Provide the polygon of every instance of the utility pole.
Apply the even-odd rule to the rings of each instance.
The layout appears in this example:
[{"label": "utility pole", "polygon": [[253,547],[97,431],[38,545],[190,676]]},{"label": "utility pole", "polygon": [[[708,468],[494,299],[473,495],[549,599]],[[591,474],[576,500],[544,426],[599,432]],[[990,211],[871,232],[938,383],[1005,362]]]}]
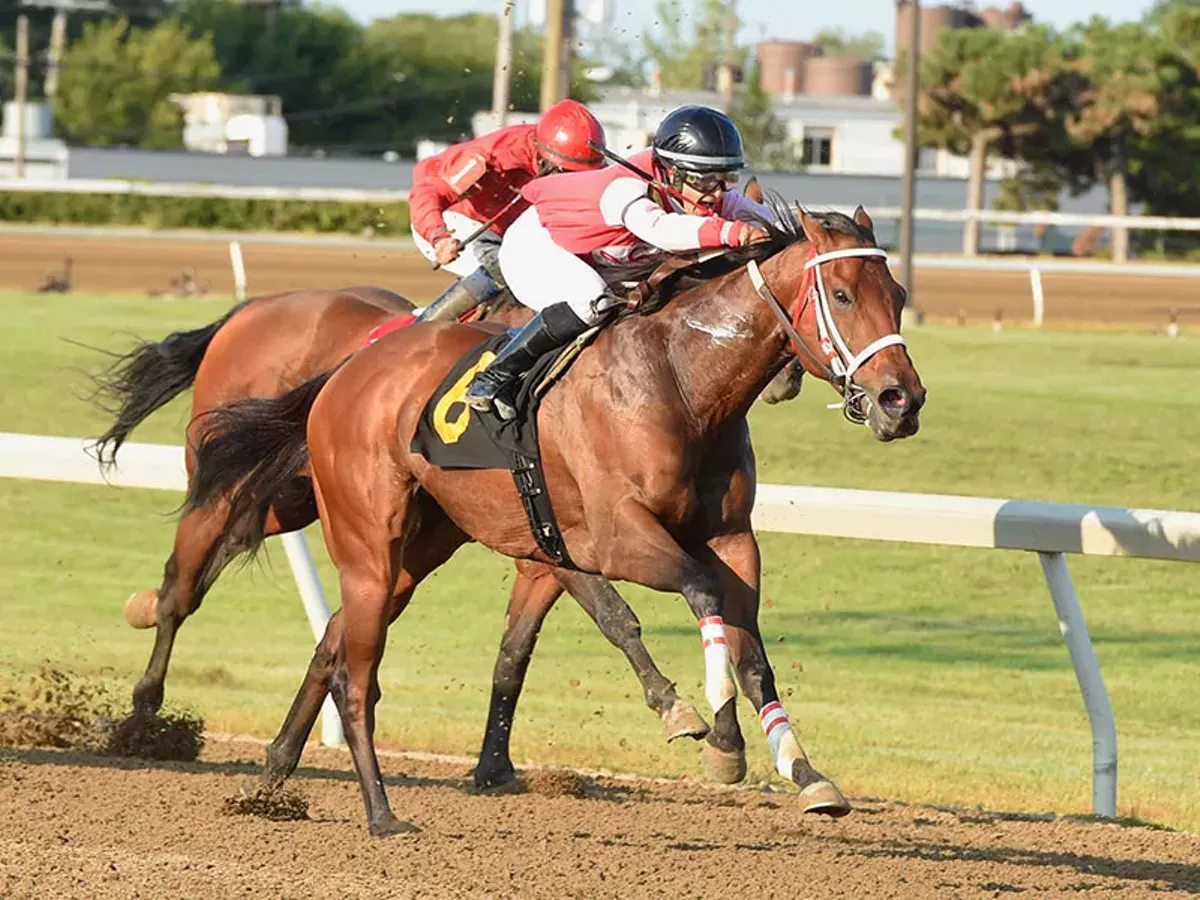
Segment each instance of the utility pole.
[{"label": "utility pole", "polygon": [[504,0],[503,10],[500,16],[496,66],[494,75],[492,108],[496,126],[501,128],[507,124],[507,115],[509,103],[513,49],[512,44],[515,0]]},{"label": "utility pole", "polygon": [[17,18],[16,42],[15,103],[16,127],[14,161],[14,174],[16,178],[25,178],[25,119],[28,88],[29,46],[28,29],[28,16],[22,12]]},{"label": "utility pole", "polygon": [[726,4],[728,13],[724,30],[725,43],[724,52],[724,61],[718,68],[717,88],[720,95],[723,109],[728,113],[732,110],[734,95],[734,77],[736,61],[736,35],[738,27],[737,5],[736,0],[727,0]]},{"label": "utility pole", "polygon": [[575,0],[563,0],[563,44],[559,80],[559,99],[566,99],[570,93],[570,75],[572,66],[576,53],[576,9]]},{"label": "utility pole", "polygon": [[920,0],[909,0],[910,21],[907,62],[905,82],[906,102],[904,171],[900,231],[900,239],[902,263],[902,282],[908,294],[906,306],[915,310],[913,275],[914,224],[913,217],[916,189],[916,174],[919,150],[917,139],[920,39]]},{"label": "utility pole", "polygon": [[55,12],[52,24],[46,71],[43,88],[46,99],[50,102],[57,95],[62,61],[66,45],[68,14],[72,12],[113,12],[114,8],[109,4],[108,0],[21,0],[20,6],[24,8],[52,8]]},{"label": "utility pole", "polygon": [[570,19],[572,4],[569,0],[547,0],[545,14],[544,47],[543,67],[541,87],[540,107],[543,112],[566,96],[566,73],[569,67],[569,51],[567,44],[570,34]]},{"label": "utility pole", "polygon": [[44,94],[48,102],[53,100],[57,94],[62,56],[65,50],[67,27],[67,10],[62,7],[57,7],[52,23],[47,69],[44,82]]}]

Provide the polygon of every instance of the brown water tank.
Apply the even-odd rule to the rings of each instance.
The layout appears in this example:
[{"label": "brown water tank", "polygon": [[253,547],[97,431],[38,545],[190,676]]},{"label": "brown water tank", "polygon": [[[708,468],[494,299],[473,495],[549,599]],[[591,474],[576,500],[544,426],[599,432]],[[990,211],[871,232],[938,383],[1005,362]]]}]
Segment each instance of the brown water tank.
[{"label": "brown water tank", "polygon": [[871,63],[847,58],[823,57],[811,57],[804,62],[804,94],[811,96],[842,97],[870,95],[873,69]]},{"label": "brown water tank", "polygon": [[1015,2],[1006,8],[991,7],[980,10],[977,14],[986,26],[993,29],[1006,31],[1015,29],[1027,22],[1032,18],[1020,2]]},{"label": "brown water tank", "polygon": [[796,41],[770,40],[761,42],[757,45],[760,85],[765,92],[772,95],[798,94],[804,92],[804,61],[818,52],[817,48],[805,42]]},{"label": "brown water tank", "polygon": [[[920,10],[920,47],[923,54],[931,51],[937,41],[938,33],[947,28],[977,27],[982,22],[968,9],[946,5],[940,6],[923,6]],[[896,47],[898,53],[910,45],[910,0],[896,0]]]}]

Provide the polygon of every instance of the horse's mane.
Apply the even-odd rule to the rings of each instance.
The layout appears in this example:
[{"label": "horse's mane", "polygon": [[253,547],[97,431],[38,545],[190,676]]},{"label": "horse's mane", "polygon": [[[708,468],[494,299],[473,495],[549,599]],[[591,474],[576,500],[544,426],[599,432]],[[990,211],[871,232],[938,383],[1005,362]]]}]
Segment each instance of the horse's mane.
[{"label": "horse's mane", "polygon": [[801,221],[802,212],[815,218],[828,230],[845,234],[868,246],[876,245],[874,231],[861,226],[849,216],[837,211],[812,211],[787,202],[778,191],[765,190],[763,203],[775,218],[774,223],[756,214],[749,219],[752,224],[763,229],[769,236],[768,240],[727,250],[704,260],[678,269],[662,280],[642,304],[641,310],[646,313],[661,309],[672,297],[694,286],[696,282],[707,281],[737,270],[753,261],[761,263],[781,252],[788,247],[807,240]]}]

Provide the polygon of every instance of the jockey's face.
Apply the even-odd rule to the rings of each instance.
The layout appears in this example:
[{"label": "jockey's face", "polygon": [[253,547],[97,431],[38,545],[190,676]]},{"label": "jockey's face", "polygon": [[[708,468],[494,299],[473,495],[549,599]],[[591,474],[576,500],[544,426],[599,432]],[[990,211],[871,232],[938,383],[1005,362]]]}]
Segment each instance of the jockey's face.
[{"label": "jockey's face", "polygon": [[681,171],[675,180],[684,199],[684,212],[695,215],[710,215],[719,209],[725,192],[737,185],[738,174],[734,172],[694,173]]}]

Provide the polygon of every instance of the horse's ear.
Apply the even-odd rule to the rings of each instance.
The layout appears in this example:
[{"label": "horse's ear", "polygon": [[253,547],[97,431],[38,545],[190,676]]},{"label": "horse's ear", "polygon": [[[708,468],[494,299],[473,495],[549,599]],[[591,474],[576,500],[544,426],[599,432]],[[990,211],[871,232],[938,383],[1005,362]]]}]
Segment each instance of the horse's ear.
[{"label": "horse's ear", "polygon": [[762,203],[764,199],[763,191],[757,180],[757,176],[753,176],[745,184],[743,193],[746,197],[759,203]]},{"label": "horse's ear", "polygon": [[808,240],[818,253],[827,252],[832,242],[831,238],[827,229],[818,219],[801,209],[800,214],[800,219],[803,230]]},{"label": "horse's ear", "polygon": [[860,204],[855,210],[853,214],[853,221],[859,226],[874,235],[873,223],[872,219]]}]

